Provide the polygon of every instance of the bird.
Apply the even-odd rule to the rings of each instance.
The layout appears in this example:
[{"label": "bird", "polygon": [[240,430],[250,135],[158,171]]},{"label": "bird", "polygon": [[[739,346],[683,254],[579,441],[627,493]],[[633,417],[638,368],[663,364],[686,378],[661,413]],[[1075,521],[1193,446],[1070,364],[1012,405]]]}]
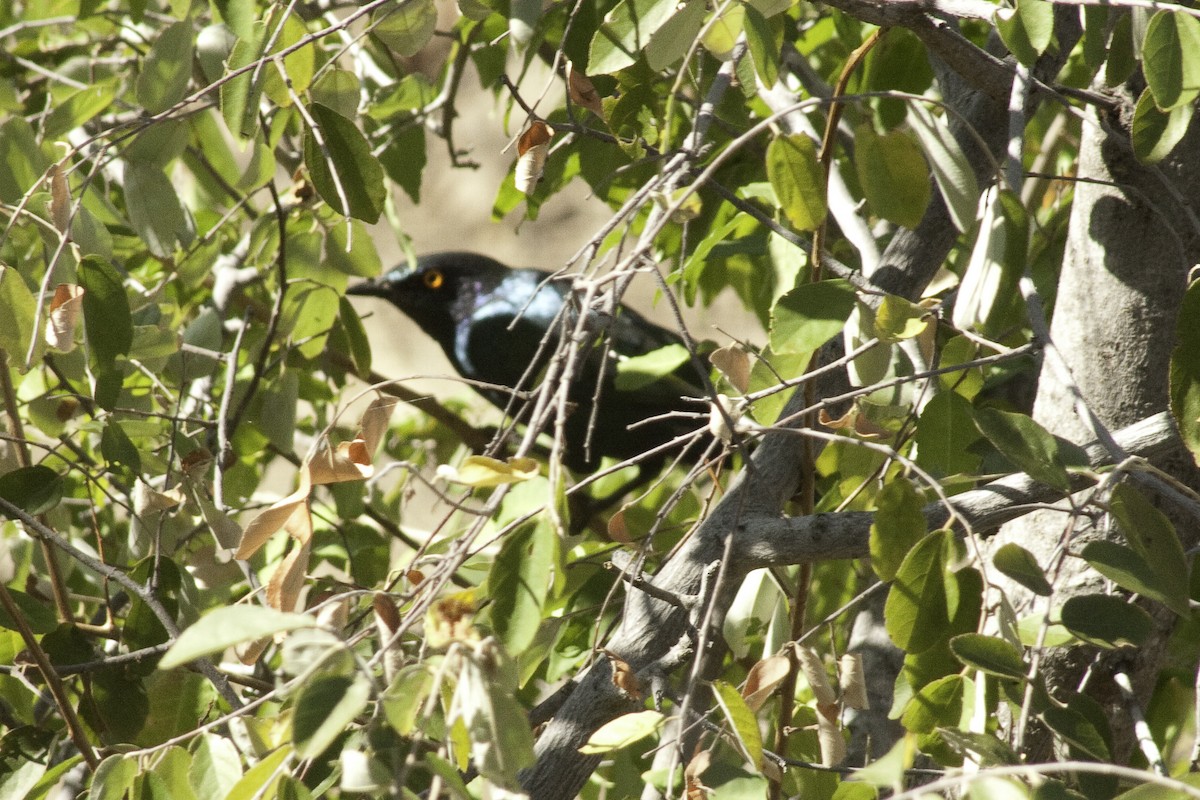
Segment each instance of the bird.
[{"label": "bird", "polygon": [[[488,256],[470,252],[440,252],[419,257],[413,266],[401,265],[376,278],[350,287],[347,294],[383,298],[408,316],[440,346],[459,375],[472,381],[506,389],[476,387],[493,405],[511,414],[518,408],[513,391],[534,391],[565,330],[569,336],[579,318],[571,281],[537,268],[511,268]],[[591,310],[583,328],[601,333],[584,344],[567,392],[570,410],[564,425],[562,462],[575,473],[594,473],[604,456],[629,460],[694,431],[700,404],[687,398],[704,397],[708,379],[694,355],[668,374],[632,387],[617,382],[617,364],[624,359],[644,355],[669,345],[685,345],[679,334],[653,323],[622,304],[611,317]],[[654,477],[670,453],[659,452],[641,462],[641,473]],[[693,463],[704,451],[704,440],[680,451]],[[671,414],[686,411],[691,417]]]}]

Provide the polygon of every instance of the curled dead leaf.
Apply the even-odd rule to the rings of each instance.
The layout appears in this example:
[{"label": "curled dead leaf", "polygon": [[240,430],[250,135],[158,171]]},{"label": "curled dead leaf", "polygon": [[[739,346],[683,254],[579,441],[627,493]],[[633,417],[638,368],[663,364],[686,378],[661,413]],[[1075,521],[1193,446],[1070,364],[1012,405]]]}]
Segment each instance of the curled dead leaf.
[{"label": "curled dead leaf", "polygon": [[749,388],[750,370],[750,361],[749,356],[739,345],[732,344],[720,348],[712,352],[709,356],[710,361],[730,384],[740,393],[745,394]]},{"label": "curled dead leaf", "polygon": [[749,671],[742,692],[743,697],[751,711],[757,712],[771,695],[786,678],[791,670],[791,661],[784,655],[774,655],[759,661]]},{"label": "curled dead leaf", "polygon": [[639,680],[628,663],[606,649],[604,652],[610,663],[612,670],[612,680],[614,685],[637,702],[641,702],[644,698]]},{"label": "curled dead leaf", "polygon": [[618,511],[611,515],[607,523],[607,534],[612,541],[622,544],[628,544],[631,542],[625,518],[625,508],[618,509]]},{"label": "curled dead leaf", "polygon": [[838,765],[845,759],[847,752],[846,742],[836,718],[830,719],[824,714],[818,714],[818,739],[821,751],[821,762],[823,766],[830,767]]},{"label": "curled dead leaf", "polygon": [[585,74],[576,70],[573,62],[567,61],[567,78],[568,94],[572,102],[591,111],[598,117],[603,118],[603,108],[601,99],[592,82]]},{"label": "curled dead leaf", "polygon": [[517,141],[519,157],[515,167],[514,182],[517,189],[526,195],[531,194],[540,180],[549,151],[549,144],[554,133],[552,128],[540,120],[534,120]]},{"label": "curled dead leaf", "polygon": [[66,234],[69,230],[71,218],[71,202],[69,185],[60,164],[54,164],[50,168],[48,173],[51,191],[51,215],[56,229],[61,233]]},{"label": "curled dead leaf", "polygon": [[61,352],[69,352],[75,348],[75,336],[82,314],[82,304],[85,291],[81,285],[63,283],[56,286],[50,305],[50,311],[48,323],[45,333],[45,340],[50,347]]},{"label": "curled dead leaf", "polygon": [[863,660],[861,653],[844,654],[839,661],[840,674],[839,679],[841,687],[843,704],[849,708],[862,710],[870,708],[866,685]]},{"label": "curled dead leaf", "polygon": [[813,649],[794,644],[794,653],[800,668],[813,692],[818,704],[837,704],[837,694],[830,683],[821,658]]}]

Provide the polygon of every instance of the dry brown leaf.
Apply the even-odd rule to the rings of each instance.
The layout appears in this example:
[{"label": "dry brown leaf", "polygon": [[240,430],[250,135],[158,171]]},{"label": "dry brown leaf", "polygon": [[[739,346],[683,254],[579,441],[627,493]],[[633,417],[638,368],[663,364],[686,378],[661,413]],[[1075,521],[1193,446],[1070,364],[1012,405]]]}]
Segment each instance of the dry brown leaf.
[{"label": "dry brown leaf", "polygon": [[49,321],[45,333],[45,340],[50,347],[61,352],[69,352],[75,348],[75,333],[82,315],[83,286],[63,283],[56,286],[50,305]]},{"label": "dry brown leaf", "polygon": [[891,433],[885,428],[875,423],[862,414],[858,414],[854,421],[854,432],[860,437],[870,439],[875,439],[887,437]]},{"label": "dry brown leaf", "polygon": [[708,793],[708,787],[703,784],[701,777],[711,764],[712,758],[710,750],[701,750],[687,765],[684,772],[685,782],[685,800],[706,800]]},{"label": "dry brown leaf", "polygon": [[517,145],[519,157],[515,169],[514,182],[517,189],[527,196],[533,192],[541,178],[554,130],[541,120],[534,120],[526,131],[519,137]]},{"label": "dry brown leaf", "polygon": [[835,704],[837,700],[837,695],[829,681],[820,656],[813,649],[794,644],[794,652],[799,665],[819,705],[824,704]]},{"label": "dry brown leaf", "polygon": [[248,559],[256,552],[279,530],[296,525],[292,521],[293,515],[299,514],[307,518],[308,514],[307,502],[312,485],[307,470],[302,470],[300,485],[295,492],[280,500],[262,512],[247,525],[234,557],[240,560]]},{"label": "dry brown leaf", "polygon": [[381,638],[385,641],[399,628],[400,618],[398,608],[390,595],[382,592],[376,592],[372,599],[372,606],[376,625],[381,634]]},{"label": "dry brown leaf", "polygon": [[612,681],[617,688],[628,695],[637,702],[641,702],[644,698],[639,680],[628,663],[608,651],[603,651],[610,663],[612,670]]},{"label": "dry brown leaf", "polygon": [[476,606],[473,591],[468,590],[453,594],[435,601],[426,613],[425,626],[425,639],[428,646],[437,649],[443,648],[454,642],[474,643],[479,641],[479,635],[473,623]]},{"label": "dry brown leaf", "polygon": [[200,447],[184,456],[181,460],[181,466],[184,471],[190,475],[195,476],[197,473],[207,469],[214,459],[212,453],[206,448]]},{"label": "dry brown leaf", "polygon": [[757,712],[776,689],[786,678],[791,669],[791,661],[786,656],[774,655],[759,661],[749,671],[742,692],[743,697],[751,711]]},{"label": "dry brown leaf", "polygon": [[623,507],[611,515],[607,523],[607,533],[609,538],[613,541],[622,544],[630,544],[631,540],[626,523],[625,516],[625,508]]},{"label": "dry brown leaf", "polygon": [[839,661],[840,674],[839,678],[842,694],[842,703],[849,708],[862,710],[870,708],[867,692],[863,660],[860,653],[844,654]]},{"label": "dry brown leaf", "polygon": [[297,541],[298,546],[294,546],[268,580],[266,598],[270,606],[282,611],[297,611],[299,597],[307,570],[312,546],[312,522],[306,502],[295,511],[284,527],[290,536]]},{"label": "dry brown leaf", "polygon": [[50,167],[49,174],[51,193],[51,213],[55,226],[60,233],[67,234],[70,225],[71,213],[71,202],[69,185],[59,163]]},{"label": "dry brown leaf", "polygon": [[839,764],[845,759],[847,751],[846,743],[836,718],[830,719],[824,714],[818,714],[818,739],[820,744],[822,765],[830,768]]},{"label": "dry brown leaf", "polygon": [[405,576],[411,586],[415,587],[425,581],[425,577],[422,571],[417,569],[410,569],[405,572]]},{"label": "dry brown leaf", "polygon": [[745,394],[749,388],[750,368],[750,361],[749,356],[739,345],[728,345],[712,352],[709,357],[710,361],[739,393]]},{"label": "dry brown leaf", "polygon": [[818,421],[821,426],[835,430],[839,430],[847,428],[853,425],[857,412],[853,409],[850,410],[840,418],[835,419],[830,416],[826,409],[820,409],[818,416]]},{"label": "dry brown leaf", "polygon": [[256,663],[271,642],[269,637],[235,647],[235,652],[240,661],[247,666]]},{"label": "dry brown leaf", "polygon": [[576,70],[572,62],[567,61],[567,77],[568,93],[572,102],[591,111],[603,120],[603,108],[601,100],[593,84],[585,74]]},{"label": "dry brown leaf", "polygon": [[313,486],[371,478],[374,472],[373,456],[388,427],[392,413],[399,401],[392,397],[379,397],[371,403],[360,418],[358,433],[354,439],[341,443],[334,449],[324,448],[307,464]]}]

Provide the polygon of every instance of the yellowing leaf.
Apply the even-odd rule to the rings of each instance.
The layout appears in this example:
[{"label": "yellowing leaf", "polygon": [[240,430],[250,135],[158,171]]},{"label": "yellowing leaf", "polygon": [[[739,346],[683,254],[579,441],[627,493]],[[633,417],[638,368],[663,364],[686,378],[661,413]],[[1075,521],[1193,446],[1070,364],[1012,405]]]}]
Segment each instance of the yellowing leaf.
[{"label": "yellowing leaf", "polygon": [[467,457],[458,468],[448,465],[440,465],[437,470],[438,477],[453,482],[479,488],[496,486],[528,480],[540,474],[536,460],[526,457],[513,457],[504,462],[487,456],[472,455]]},{"label": "yellowing leaf", "polygon": [[623,715],[603,725],[590,736],[587,743],[580,748],[580,752],[586,754],[603,754],[626,747],[658,731],[666,720],[661,713],[653,710],[644,710]]}]

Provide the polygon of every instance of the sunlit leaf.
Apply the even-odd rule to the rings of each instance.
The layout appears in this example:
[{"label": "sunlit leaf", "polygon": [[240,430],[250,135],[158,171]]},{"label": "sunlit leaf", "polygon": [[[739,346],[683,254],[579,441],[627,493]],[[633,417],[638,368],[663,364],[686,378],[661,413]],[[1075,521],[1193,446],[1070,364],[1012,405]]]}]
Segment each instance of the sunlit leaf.
[{"label": "sunlit leaf", "polygon": [[809,137],[802,134],[776,136],[768,146],[766,157],[766,171],[782,210],[794,227],[803,231],[815,230],[824,221],[827,211],[824,186],[824,173],[817,159],[815,142]]}]

